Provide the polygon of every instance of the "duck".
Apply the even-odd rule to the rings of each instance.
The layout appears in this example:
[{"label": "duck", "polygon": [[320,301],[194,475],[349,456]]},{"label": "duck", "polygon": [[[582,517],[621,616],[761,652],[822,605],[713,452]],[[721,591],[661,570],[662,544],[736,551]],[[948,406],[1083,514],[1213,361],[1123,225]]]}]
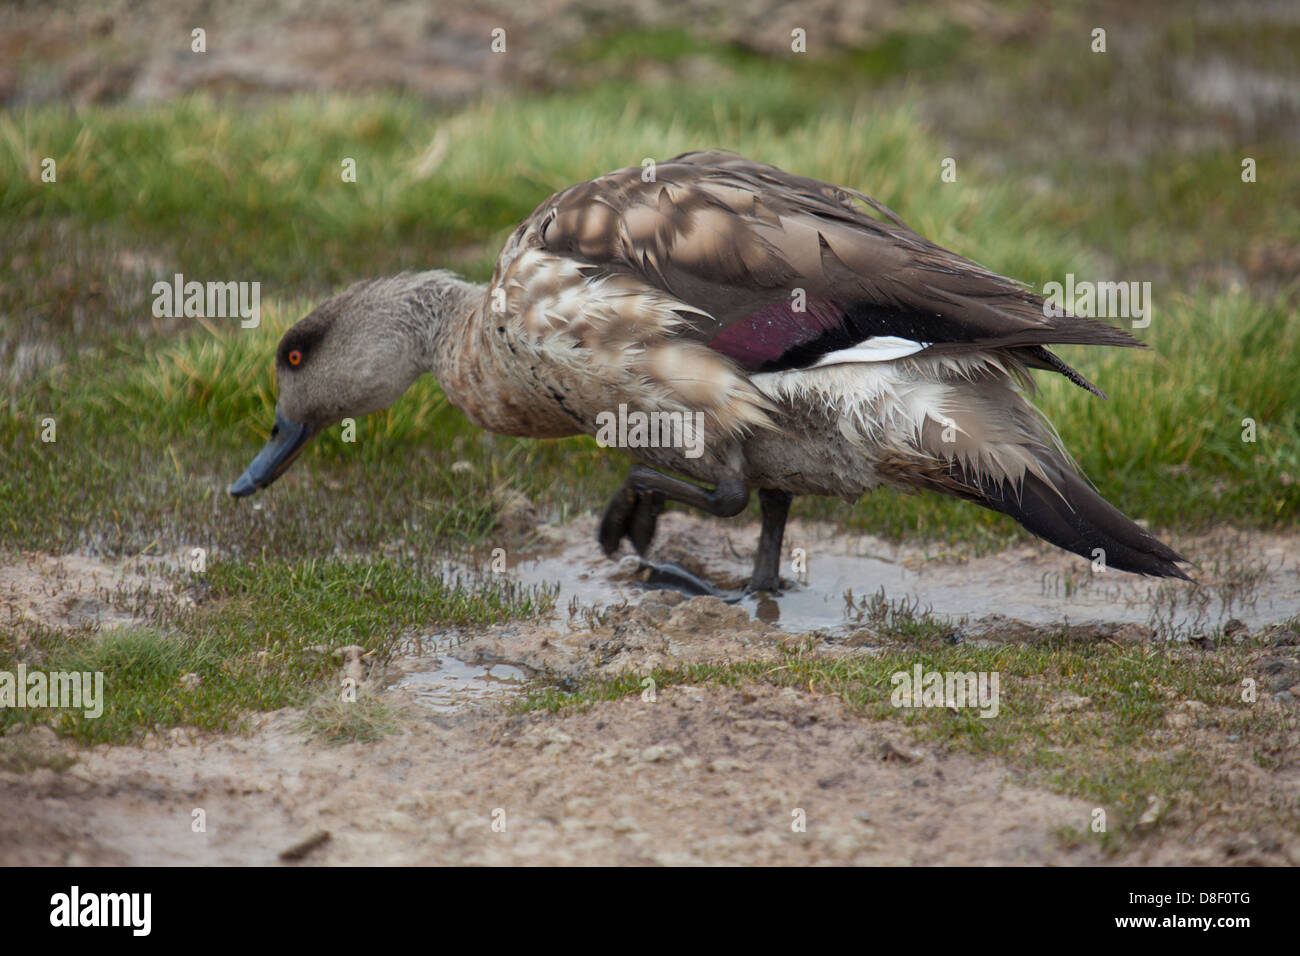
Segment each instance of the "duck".
[{"label": "duck", "polygon": [[587,434],[624,452],[634,463],[600,516],[597,543],[611,559],[627,543],[644,558],[666,505],[673,501],[721,518],[739,516],[756,493],[762,517],[749,591],[778,592],[785,527],[795,496],[831,496],[853,502],[881,487],[953,496],[1010,516],[1036,536],[1109,569],[1188,580],[1182,556],[1104,499],[1084,476],[1036,405],[1032,371],[1054,372],[1103,399],[1105,393],[1050,350],[1055,345],[1143,347],[1128,331],[1048,305],[1040,294],[920,236],[889,208],[862,192],[795,174],[728,152],[695,150],[658,164],[620,169],[562,190],[545,200],[509,235],[486,285],[437,269],[361,281],[322,303],[285,332],[276,351],[277,404],[270,438],[228,493],[242,498],[275,482],[314,435],[342,421],[388,408],[424,373],[435,376],[448,400],[477,426],[500,434],[545,439]]}]

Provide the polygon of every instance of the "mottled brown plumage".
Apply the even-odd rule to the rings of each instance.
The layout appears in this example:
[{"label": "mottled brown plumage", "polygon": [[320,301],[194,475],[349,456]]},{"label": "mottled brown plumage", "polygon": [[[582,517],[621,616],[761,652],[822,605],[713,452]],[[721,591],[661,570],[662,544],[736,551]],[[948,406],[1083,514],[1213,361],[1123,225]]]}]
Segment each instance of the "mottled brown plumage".
[{"label": "mottled brown plumage", "polygon": [[[686,416],[703,426],[699,446],[624,448],[640,464],[605,511],[600,542],[611,554],[624,536],[644,552],[666,497],[724,515],[738,512],[753,489],[765,490],[763,542],[754,586],[775,588],[782,528],[791,494],[857,497],[879,486],[941,491],[1005,512],[1061,547],[1140,573],[1181,576],[1178,555],[1105,503],[1077,474],[1054,432],[1025,398],[1032,368],[1059,372],[1085,388],[1096,389],[1046,348],[1051,344],[1139,345],[1128,333],[1091,319],[1048,315],[1041,296],[919,236],[888,209],[862,194],[727,154],[690,152],[647,171],[635,166],[577,185],[548,198],[508,239],[486,289],[438,272],[361,284],[321,307],[287,334],[284,342],[307,342],[300,368],[280,364],[280,417],[294,442],[348,413],[393,400],[423,369],[435,373],[451,401],[483,428],[538,438],[600,433],[600,417],[611,413]],[[244,494],[271,481],[285,465],[272,455],[231,490]],[[676,472],[713,490],[662,473]]]},{"label": "mottled brown plumage", "polygon": [[[1042,297],[917,235],[886,207],[862,194],[801,177],[730,154],[697,152],[682,155],[657,166],[649,183],[641,167],[621,170],[565,190],[541,205],[511,241],[585,263],[605,274],[628,274],[692,307],[691,332],[704,341],[798,287],[814,298],[849,303],[860,301],[907,310],[942,350],[1045,344],[1139,345],[1128,333],[1094,320],[1069,316],[1045,319]],[[868,216],[863,205],[886,218]]]}]

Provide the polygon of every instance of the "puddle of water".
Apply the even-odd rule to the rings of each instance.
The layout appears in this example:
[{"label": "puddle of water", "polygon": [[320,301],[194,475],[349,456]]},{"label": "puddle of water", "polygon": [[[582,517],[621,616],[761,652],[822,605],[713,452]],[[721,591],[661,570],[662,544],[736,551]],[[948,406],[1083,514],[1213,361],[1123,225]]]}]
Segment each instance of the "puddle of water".
[{"label": "puddle of water", "polygon": [[[1293,562],[1275,559],[1244,601],[1211,586],[1193,592],[1190,587],[1115,571],[1092,574],[1085,563],[1070,571],[1069,587],[1057,561],[995,555],[962,564],[931,564],[914,571],[900,563],[865,554],[837,553],[820,546],[809,563],[808,582],[777,597],[744,596],[740,604],[756,617],[793,634],[812,630],[843,631],[859,625],[858,615],[849,613],[845,595],[848,590],[859,603],[883,589],[885,598],[958,622],[996,615],[1034,625],[1110,623],[1156,626],[1163,632],[1184,635],[1211,631],[1236,617],[1254,629],[1300,614],[1300,577]],[[570,602],[599,608],[626,600],[636,604],[644,592],[612,563],[563,553],[519,562],[509,570],[523,585],[558,584],[557,617],[564,627]]]},{"label": "puddle of water", "polygon": [[628,573],[628,566],[588,554],[579,556],[562,553],[519,560],[509,568],[509,573],[524,586],[559,585],[560,590],[555,599],[556,616],[562,621],[568,617],[570,605],[601,608],[627,601],[635,605],[647,590]]},{"label": "puddle of water", "polygon": [[1210,588],[1193,595],[1190,587],[1112,571],[1093,574],[1083,565],[1067,587],[1060,573],[1026,562],[988,558],[962,565],[933,565],[917,570],[868,556],[822,555],[810,569],[810,584],[785,593],[778,601],[781,628],[796,631],[850,625],[844,594],[850,590],[859,603],[881,589],[888,600],[907,603],[950,620],[973,620],[994,615],[1037,625],[1104,623],[1155,625],[1177,634],[1211,630],[1236,617],[1254,628],[1300,614],[1300,581],[1293,570],[1262,580],[1244,602],[1222,596]]},{"label": "puddle of water", "polygon": [[485,667],[467,664],[451,657],[435,658],[437,666],[433,669],[420,671],[406,675],[397,682],[396,686],[407,690],[422,704],[441,714],[452,712],[477,701],[504,696],[516,692],[527,676],[518,668],[500,663]]}]

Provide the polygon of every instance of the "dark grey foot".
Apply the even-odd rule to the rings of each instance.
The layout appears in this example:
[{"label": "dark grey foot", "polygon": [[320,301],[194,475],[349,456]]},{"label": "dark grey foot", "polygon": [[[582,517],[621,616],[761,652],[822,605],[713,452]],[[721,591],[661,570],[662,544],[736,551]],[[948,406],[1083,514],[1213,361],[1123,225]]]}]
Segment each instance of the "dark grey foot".
[{"label": "dark grey foot", "polygon": [[621,541],[626,537],[640,555],[644,556],[654,536],[658,516],[663,512],[665,501],[663,495],[656,492],[637,491],[625,482],[609,501],[603,514],[598,534],[598,540],[606,556],[613,557],[619,549]]},{"label": "dark grey foot", "polygon": [[624,482],[607,505],[600,524],[598,539],[603,551],[610,557],[616,554],[624,537],[629,539],[639,554],[644,554],[653,538],[658,515],[662,513],[666,500],[676,500],[720,517],[731,517],[743,511],[748,501],[748,490],[741,479],[722,480],[716,489],[710,490],[661,473],[642,465],[632,467]]},{"label": "dark grey foot", "polygon": [[699,596],[703,595],[719,597],[725,600],[736,600],[735,596],[721,591],[702,579],[676,564],[669,562],[662,563],[647,561],[642,561],[642,568],[650,571],[644,582],[645,587],[652,590],[673,590],[689,596]]}]

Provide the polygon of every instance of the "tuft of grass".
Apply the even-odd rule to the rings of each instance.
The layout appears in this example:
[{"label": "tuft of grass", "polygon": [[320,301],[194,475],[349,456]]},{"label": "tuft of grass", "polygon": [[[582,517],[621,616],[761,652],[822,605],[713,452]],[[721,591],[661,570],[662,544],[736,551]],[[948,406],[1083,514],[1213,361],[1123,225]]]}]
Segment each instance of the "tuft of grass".
[{"label": "tuft of grass", "polygon": [[349,743],[372,743],[398,731],[400,722],[395,710],[382,702],[369,697],[360,697],[354,702],[345,702],[330,696],[314,703],[308,710],[299,725],[303,732],[319,737],[332,746],[338,746]]}]

